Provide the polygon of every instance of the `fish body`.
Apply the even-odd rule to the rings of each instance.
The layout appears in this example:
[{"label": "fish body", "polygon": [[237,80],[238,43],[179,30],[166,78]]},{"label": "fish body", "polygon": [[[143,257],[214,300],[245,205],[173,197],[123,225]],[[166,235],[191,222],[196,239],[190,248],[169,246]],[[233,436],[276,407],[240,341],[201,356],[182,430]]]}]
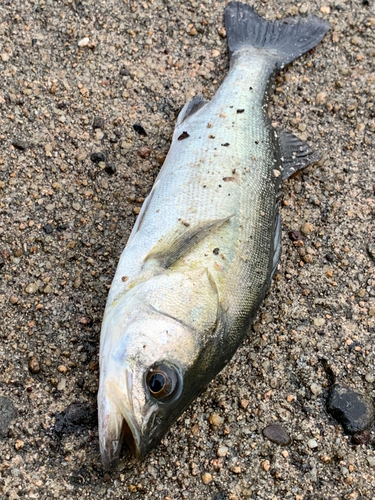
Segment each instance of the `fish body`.
[{"label": "fish body", "polygon": [[318,158],[306,144],[289,132],[277,132],[272,127],[266,110],[272,78],[282,67],[313,47],[322,39],[329,25],[318,18],[269,22],[258,16],[251,7],[232,1],[226,8],[225,17],[232,67],[210,103],[198,96],[184,106],[178,118],[170,150],[152,189],[144,204],[121,257],[109,294],[102,327],[100,353],[100,385],[98,397],[100,445],[104,465],[109,468],[117,466],[122,442],[124,438],[137,456],[142,459],[155,447],[172,423],[230,359],[243,339],[269,287],[279,259],[281,229],[278,205],[282,180]]}]

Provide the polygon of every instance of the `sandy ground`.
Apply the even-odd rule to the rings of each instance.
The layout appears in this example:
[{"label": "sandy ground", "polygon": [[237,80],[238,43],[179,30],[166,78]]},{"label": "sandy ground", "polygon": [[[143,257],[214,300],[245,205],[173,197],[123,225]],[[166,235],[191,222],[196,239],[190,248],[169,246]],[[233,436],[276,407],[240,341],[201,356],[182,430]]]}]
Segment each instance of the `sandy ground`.
[{"label": "sandy ground", "polygon": [[[107,474],[101,466],[96,419],[99,332],[106,297],[119,257],[142,204],[165,157],[179,109],[197,92],[210,99],[227,72],[228,56],[222,18],[225,1],[156,0],[133,2],[114,0],[2,0],[0,7],[0,269],[0,297],[3,317],[0,334],[0,498],[131,499],[294,500],[375,499],[375,439],[372,431],[369,443],[355,445],[326,411],[325,400],[332,372],[336,380],[374,399],[375,279],[374,105],[375,87],[374,2],[370,1],[294,2],[271,0],[257,3],[258,12],[270,19],[314,13],[329,20],[333,26],[321,45],[280,74],[270,109],[273,123],[293,131],[322,153],[321,162],[285,182],[283,207],[283,253],[277,276],[246,341],[226,368],[183,415],[157,449],[141,464],[125,450],[120,470]],[[262,437],[262,429],[273,422],[282,425],[293,441],[284,448]],[[58,414],[77,401],[83,404],[71,413],[72,426]],[[293,235],[305,226],[303,246]],[[134,131],[133,124],[141,125],[148,135]]]}]

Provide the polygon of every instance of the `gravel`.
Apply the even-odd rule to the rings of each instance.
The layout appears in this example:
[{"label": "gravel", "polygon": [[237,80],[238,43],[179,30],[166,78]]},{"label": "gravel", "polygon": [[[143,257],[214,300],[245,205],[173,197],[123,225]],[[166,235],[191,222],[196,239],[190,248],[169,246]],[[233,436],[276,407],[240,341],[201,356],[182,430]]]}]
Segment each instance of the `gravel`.
[{"label": "gravel", "polygon": [[[0,404],[14,409],[10,420],[0,419],[0,498],[75,499],[253,499],[276,500],[366,499],[375,497],[374,429],[353,441],[326,411],[325,400],[332,379],[374,402],[375,349],[375,228],[374,98],[375,94],[374,2],[308,2],[293,5],[286,0],[257,3],[257,10],[266,17],[319,15],[331,21],[331,30],[320,45],[280,74],[270,100],[270,113],[274,126],[291,130],[321,154],[320,161],[284,182],[281,212],[283,223],[283,255],[270,291],[247,338],[230,363],[181,417],[157,449],[140,464],[126,449],[119,470],[109,473],[103,470],[100,459],[97,424],[91,417],[97,406],[99,332],[107,294],[121,252],[167,152],[179,110],[195,93],[211,99],[228,70],[228,56],[222,18],[225,2],[209,0],[180,2],[159,0],[98,2],[93,0],[14,0],[0,3],[0,142],[0,293],[3,317],[0,327]],[[72,432],[56,433],[56,420],[74,404],[87,405],[88,413]],[[261,430],[274,422],[282,426],[293,441],[285,448],[263,438]]]}]

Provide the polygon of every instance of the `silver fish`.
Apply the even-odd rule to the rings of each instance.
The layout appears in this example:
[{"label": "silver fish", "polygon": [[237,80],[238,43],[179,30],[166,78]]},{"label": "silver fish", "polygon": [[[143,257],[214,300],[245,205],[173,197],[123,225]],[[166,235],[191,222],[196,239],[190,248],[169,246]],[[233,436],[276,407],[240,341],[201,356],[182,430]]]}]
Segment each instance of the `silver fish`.
[{"label": "silver fish", "polygon": [[279,260],[281,227],[278,206],[282,180],[318,159],[307,144],[289,132],[273,130],[267,112],[267,102],[274,77],[283,67],[311,49],[322,39],[329,28],[328,23],[316,17],[287,19],[271,22],[259,16],[250,6],[231,1],[225,9],[225,22],[230,54],[230,71],[210,102],[198,96],[184,106],[178,118],[170,151],[151,191],[144,204],[121,257],[109,294],[101,332],[100,359],[100,384],[98,396],[100,449],[105,468],[117,467],[123,439],[141,460],[156,446],[174,421],[229,361],[243,339],[269,287]]}]

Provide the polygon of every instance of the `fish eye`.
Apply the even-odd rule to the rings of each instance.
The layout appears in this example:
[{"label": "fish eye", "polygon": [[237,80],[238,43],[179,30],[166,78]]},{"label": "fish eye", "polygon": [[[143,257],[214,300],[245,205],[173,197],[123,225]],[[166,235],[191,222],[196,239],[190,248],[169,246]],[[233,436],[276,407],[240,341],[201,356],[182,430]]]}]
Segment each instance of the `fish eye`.
[{"label": "fish eye", "polygon": [[157,399],[161,400],[173,394],[176,388],[178,380],[178,376],[176,370],[173,368],[164,364],[156,365],[150,368],[146,375],[146,383],[149,391],[152,396]]}]

